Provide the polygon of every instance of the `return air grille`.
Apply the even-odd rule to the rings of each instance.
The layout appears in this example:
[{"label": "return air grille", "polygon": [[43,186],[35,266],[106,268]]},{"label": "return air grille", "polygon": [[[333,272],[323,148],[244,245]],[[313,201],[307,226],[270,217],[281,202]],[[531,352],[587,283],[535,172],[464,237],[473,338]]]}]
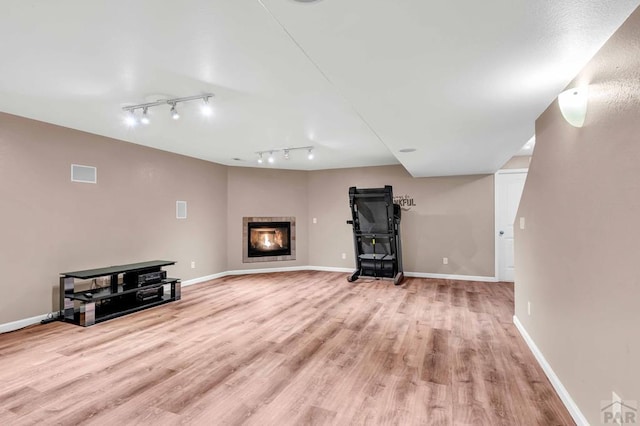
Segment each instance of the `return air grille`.
[{"label": "return air grille", "polygon": [[86,183],[90,183],[97,184],[97,169],[96,167],[73,164],[71,166],[71,181],[75,182]]}]

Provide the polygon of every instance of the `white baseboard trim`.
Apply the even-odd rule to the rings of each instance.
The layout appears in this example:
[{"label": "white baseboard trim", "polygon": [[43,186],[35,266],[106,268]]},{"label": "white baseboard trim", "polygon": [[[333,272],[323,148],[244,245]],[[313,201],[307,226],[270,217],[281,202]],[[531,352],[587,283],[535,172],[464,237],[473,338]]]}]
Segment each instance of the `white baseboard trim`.
[{"label": "white baseboard trim", "polygon": [[257,269],[235,270],[226,271],[225,274],[228,275],[236,275],[257,274],[268,273],[283,272],[302,271],[310,269],[306,266],[294,266],[290,267],[267,268]]},{"label": "white baseboard trim", "polygon": [[[28,326],[40,323],[43,320],[47,318],[50,314],[44,314],[40,315],[4,324],[0,324],[0,333],[4,333],[17,330]],[[56,314],[54,312],[54,317]]]},{"label": "white baseboard trim", "polygon": [[318,271],[331,272],[348,273],[352,273],[357,269],[353,268],[333,267],[319,266],[309,266],[308,265],[307,270]]},{"label": "white baseboard trim", "polygon": [[227,271],[221,273],[214,274],[183,281],[181,281],[181,287],[184,287],[216,279],[224,277],[228,275]]},{"label": "white baseboard trim", "polygon": [[[448,279],[455,280],[474,281],[493,282],[497,282],[496,277],[480,276],[458,275],[428,273],[412,272],[404,272],[405,277],[427,278]],[[331,272],[352,273],[357,269],[355,267],[349,268],[319,266],[308,266],[307,269],[310,270]]]},{"label": "white baseboard trim", "polygon": [[516,327],[525,341],[541,367],[562,401],[572,417],[578,426],[589,426],[589,424],[577,405],[573,400],[568,392],[543,355],[518,318],[514,314],[513,318],[513,322]]},{"label": "white baseboard trim", "polygon": [[[300,271],[308,270],[317,271],[348,273],[352,273],[356,270],[355,267],[349,268],[321,266],[301,266],[297,267],[272,268],[226,271],[226,275],[238,275],[275,272]],[[496,277],[482,276],[457,275],[428,273],[410,272],[406,272],[403,274],[407,277],[429,278],[457,280],[491,282],[497,282]]]},{"label": "white baseboard trim", "polygon": [[417,272],[406,272],[403,274],[407,277],[428,278],[442,279],[457,280],[470,281],[493,282],[497,282],[496,277],[484,276],[457,275],[449,274],[423,273]]},{"label": "white baseboard trim", "polygon": [[182,287],[188,286],[224,277],[228,276],[243,275],[267,273],[309,270],[309,267],[303,266],[297,266],[293,267],[267,268],[257,269],[235,270],[226,271],[214,274],[196,278],[190,280],[182,281]]}]

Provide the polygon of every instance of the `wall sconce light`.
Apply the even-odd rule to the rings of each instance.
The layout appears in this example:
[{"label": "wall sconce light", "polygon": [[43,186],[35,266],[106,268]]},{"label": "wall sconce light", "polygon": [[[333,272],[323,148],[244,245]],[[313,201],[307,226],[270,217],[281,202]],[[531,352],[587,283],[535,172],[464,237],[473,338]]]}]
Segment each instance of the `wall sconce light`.
[{"label": "wall sconce light", "polygon": [[583,127],[586,117],[588,98],[588,86],[570,89],[563,92],[558,96],[559,108],[565,120],[571,125],[578,128]]}]

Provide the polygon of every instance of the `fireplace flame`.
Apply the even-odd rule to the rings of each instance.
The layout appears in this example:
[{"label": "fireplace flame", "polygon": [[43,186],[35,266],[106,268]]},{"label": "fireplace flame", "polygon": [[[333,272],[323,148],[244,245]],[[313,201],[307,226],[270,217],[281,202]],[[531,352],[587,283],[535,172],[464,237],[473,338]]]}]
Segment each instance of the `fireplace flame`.
[{"label": "fireplace flame", "polygon": [[265,227],[263,228],[251,229],[249,242],[250,250],[254,250],[260,253],[266,253],[265,256],[275,251],[284,250],[288,249],[288,230],[275,227]]}]

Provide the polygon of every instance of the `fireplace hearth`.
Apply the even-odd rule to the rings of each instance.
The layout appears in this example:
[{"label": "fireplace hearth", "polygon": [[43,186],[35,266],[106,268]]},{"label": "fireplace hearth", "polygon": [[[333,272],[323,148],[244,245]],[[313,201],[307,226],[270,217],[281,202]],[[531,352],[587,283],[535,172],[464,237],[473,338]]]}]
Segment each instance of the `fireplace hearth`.
[{"label": "fireplace hearth", "polygon": [[243,263],[271,261],[295,260],[295,217],[243,217]]}]

